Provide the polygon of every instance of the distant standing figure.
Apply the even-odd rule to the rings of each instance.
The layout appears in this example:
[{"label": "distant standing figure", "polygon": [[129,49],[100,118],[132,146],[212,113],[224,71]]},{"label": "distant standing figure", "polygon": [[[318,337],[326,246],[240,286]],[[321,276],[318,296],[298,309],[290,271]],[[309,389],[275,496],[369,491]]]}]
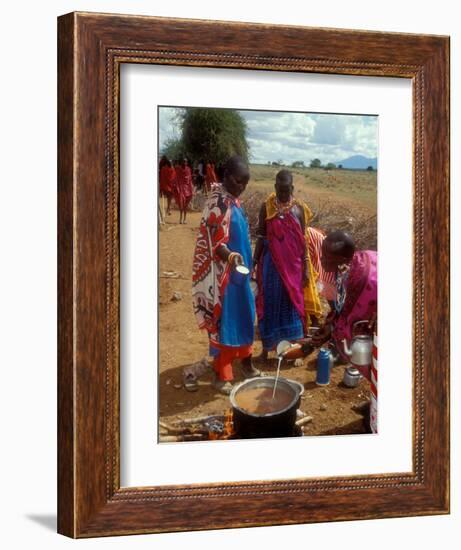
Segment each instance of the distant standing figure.
[{"label": "distant standing figure", "polygon": [[203,160],[200,160],[195,171],[195,184],[197,191],[203,191],[205,178],[205,172],[204,174],[205,166]]},{"label": "distant standing figure", "polygon": [[170,215],[171,211],[171,201],[173,197],[173,193],[175,185],[176,176],[176,172],[172,165],[171,160],[170,162],[167,158],[160,170],[160,195],[167,198],[167,215]]},{"label": "distant standing figure", "polygon": [[166,155],[163,155],[160,160],[159,165],[159,171],[168,161],[168,159]]},{"label": "distant standing figure", "polygon": [[176,183],[174,187],[174,197],[180,211],[180,217],[179,224],[185,224],[186,222],[187,209],[193,197],[193,191],[192,172],[190,167],[188,164],[187,159],[183,159],[182,163],[176,167]]},{"label": "distant standing figure", "polygon": [[210,192],[213,183],[216,183],[218,180],[217,176],[215,172],[214,165],[211,161],[208,161],[205,168],[205,183],[206,193]]}]

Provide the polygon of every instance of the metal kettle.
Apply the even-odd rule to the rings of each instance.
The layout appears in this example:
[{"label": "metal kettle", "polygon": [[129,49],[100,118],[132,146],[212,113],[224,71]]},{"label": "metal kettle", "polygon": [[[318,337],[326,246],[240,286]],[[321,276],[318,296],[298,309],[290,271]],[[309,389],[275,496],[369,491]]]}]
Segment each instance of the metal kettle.
[{"label": "metal kettle", "polygon": [[[356,366],[369,366],[372,362],[372,349],[373,345],[372,336],[368,334],[360,334],[353,337],[349,348],[346,338],[342,340],[345,354],[349,357],[350,363]],[[353,331],[360,324],[369,322],[367,321],[357,321],[353,327]]]},{"label": "metal kettle", "polygon": [[362,377],[358,369],[353,366],[350,366],[345,369],[343,379],[343,383],[346,387],[353,388],[357,387]]}]

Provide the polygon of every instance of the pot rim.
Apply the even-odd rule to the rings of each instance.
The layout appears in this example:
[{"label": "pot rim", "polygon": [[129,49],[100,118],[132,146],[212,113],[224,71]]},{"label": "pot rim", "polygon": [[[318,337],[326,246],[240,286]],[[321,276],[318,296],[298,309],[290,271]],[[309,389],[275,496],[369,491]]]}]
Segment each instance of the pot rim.
[{"label": "pot rim", "polygon": [[239,392],[242,387],[260,380],[269,381],[273,380],[275,384],[276,376],[264,376],[255,378],[247,379],[234,386],[229,397],[232,407],[244,414],[256,418],[268,418],[282,414],[294,406],[297,402],[301,394],[298,388],[295,388],[293,384],[290,383],[290,380],[282,377],[278,377],[278,385],[281,381],[286,386],[293,391],[293,400],[284,408],[270,413],[260,414],[252,413],[238,406],[235,399],[235,395]]}]

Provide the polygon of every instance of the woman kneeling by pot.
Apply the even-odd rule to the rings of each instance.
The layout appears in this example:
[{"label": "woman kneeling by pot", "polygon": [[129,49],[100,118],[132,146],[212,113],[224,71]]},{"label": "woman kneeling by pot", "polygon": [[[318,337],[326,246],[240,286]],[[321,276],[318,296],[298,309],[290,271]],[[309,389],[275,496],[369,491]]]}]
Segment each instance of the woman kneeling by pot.
[{"label": "woman kneeling by pot", "polygon": [[[331,312],[328,316],[323,327],[314,335],[312,341],[315,346],[320,346],[331,339],[335,344],[337,350],[343,359],[348,362],[349,358],[344,348],[343,339],[350,343],[354,326],[358,321],[369,320],[369,330],[373,331],[377,318],[377,252],[368,250],[356,251],[353,239],[348,233],[341,231],[332,231],[324,240],[322,246],[321,264],[325,272],[335,272],[336,288],[336,294]],[[369,368],[363,368],[361,373],[370,381],[370,375]]]}]

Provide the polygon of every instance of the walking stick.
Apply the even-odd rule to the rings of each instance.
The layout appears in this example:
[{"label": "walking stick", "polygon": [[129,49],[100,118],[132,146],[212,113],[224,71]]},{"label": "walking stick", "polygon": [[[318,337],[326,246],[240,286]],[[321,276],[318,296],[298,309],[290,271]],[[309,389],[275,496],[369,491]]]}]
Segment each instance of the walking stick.
[{"label": "walking stick", "polygon": [[210,230],[209,231],[209,227],[206,223],[206,227],[208,239],[208,243],[210,258],[210,265],[213,283],[213,299],[214,301],[216,295],[215,280],[215,268],[213,260],[212,246]]},{"label": "walking stick", "polygon": [[164,224],[164,218],[160,204],[160,202],[159,201],[158,206],[159,222],[160,224]]},{"label": "walking stick", "polygon": [[[162,212],[162,219],[165,220],[165,197],[166,196],[162,195],[162,204],[161,208]],[[164,220],[163,223],[165,223]]]}]

